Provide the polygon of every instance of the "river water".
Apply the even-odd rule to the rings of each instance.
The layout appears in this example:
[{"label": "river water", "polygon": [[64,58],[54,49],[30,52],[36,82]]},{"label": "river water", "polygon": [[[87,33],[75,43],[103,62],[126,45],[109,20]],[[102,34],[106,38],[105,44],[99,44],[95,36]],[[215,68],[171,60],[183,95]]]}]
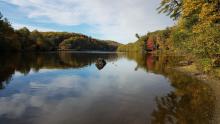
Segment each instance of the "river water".
[{"label": "river water", "polygon": [[[127,53],[81,52],[51,52],[49,53],[33,53],[1,54],[0,59],[0,124],[152,124],[206,124],[213,123],[215,108],[215,94],[208,82],[202,82],[172,69],[183,57],[170,56],[162,55],[156,56],[149,54]],[[107,62],[100,67],[95,63],[100,57]]]}]

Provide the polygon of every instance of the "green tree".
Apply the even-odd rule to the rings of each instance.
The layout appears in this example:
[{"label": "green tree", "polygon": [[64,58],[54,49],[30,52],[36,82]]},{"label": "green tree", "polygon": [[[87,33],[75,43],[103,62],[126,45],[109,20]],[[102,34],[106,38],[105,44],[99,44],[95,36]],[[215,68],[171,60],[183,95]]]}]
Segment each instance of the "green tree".
[{"label": "green tree", "polygon": [[33,50],[32,45],[33,47],[34,42],[30,39],[30,36],[31,32],[25,27],[23,28],[22,28],[16,31],[16,33],[17,33],[19,37],[19,41],[21,42],[21,49],[24,50]]},{"label": "green tree", "polygon": [[15,33],[13,27],[12,29],[11,25],[6,18],[3,18],[3,16],[0,12],[0,50],[3,51],[13,51],[11,50],[15,51],[20,50],[21,46],[21,45],[17,38],[18,38],[17,34]]}]

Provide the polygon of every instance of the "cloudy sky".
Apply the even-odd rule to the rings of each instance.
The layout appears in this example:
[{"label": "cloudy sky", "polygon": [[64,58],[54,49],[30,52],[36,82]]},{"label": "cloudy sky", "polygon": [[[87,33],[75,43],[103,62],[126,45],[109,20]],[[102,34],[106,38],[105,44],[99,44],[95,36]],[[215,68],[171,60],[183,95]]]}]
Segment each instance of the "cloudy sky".
[{"label": "cloudy sky", "polygon": [[20,28],[24,26],[28,27],[31,30],[37,29],[41,31],[61,31],[76,32],[85,34],[96,38],[103,39],[115,40],[124,43],[132,42],[136,40],[134,34],[138,33],[142,35],[146,34],[147,32],[165,28],[165,27],[173,25],[174,22],[163,14],[158,14],[156,10],[161,0],[0,0],[0,10],[3,15],[8,18],[12,25],[16,28]]}]

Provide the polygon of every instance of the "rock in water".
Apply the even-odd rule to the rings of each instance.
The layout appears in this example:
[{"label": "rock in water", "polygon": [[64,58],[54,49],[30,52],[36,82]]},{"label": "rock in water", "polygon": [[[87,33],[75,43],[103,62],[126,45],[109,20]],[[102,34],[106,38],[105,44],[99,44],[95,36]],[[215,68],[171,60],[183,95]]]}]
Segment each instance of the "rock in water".
[{"label": "rock in water", "polygon": [[98,58],[96,61],[96,66],[99,70],[103,69],[106,64],[106,61],[102,58]]}]

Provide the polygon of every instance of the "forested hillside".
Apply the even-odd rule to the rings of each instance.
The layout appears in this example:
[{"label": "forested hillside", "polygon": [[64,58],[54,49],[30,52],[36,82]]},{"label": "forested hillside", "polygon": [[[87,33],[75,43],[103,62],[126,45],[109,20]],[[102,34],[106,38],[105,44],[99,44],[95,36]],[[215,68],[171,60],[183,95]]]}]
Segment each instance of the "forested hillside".
[{"label": "forested hillside", "polygon": [[0,15],[0,51],[39,51],[70,50],[79,50],[77,51],[85,50],[89,50],[110,51],[115,51],[120,44],[116,42],[112,41],[107,41],[95,39],[91,37],[81,34],[76,33],[60,32],[40,32],[36,30],[32,31],[30,31],[26,28],[25,27],[21,29],[17,30],[13,29],[9,22],[5,17],[4,19],[1,13]]},{"label": "forested hillside", "polygon": [[127,44],[126,45],[122,45],[118,47],[118,51],[125,52],[137,52],[144,51],[161,50],[166,50],[170,49],[170,44],[167,40],[170,36],[171,31],[172,29],[170,28],[168,28],[164,30],[159,30],[154,32],[150,32],[146,35],[138,37],[138,40],[136,42]]},{"label": "forested hillside", "polygon": [[145,42],[148,38],[147,34],[146,36],[138,37],[138,40],[136,42],[127,44],[125,45],[120,45],[117,50],[117,51],[124,52],[135,52],[140,51],[144,49]]}]

